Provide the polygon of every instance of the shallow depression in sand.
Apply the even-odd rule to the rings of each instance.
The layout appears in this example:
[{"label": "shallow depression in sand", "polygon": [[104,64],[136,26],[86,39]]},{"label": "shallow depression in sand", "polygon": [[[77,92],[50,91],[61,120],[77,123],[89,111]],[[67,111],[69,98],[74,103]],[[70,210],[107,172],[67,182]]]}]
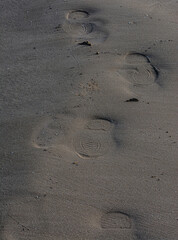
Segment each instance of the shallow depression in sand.
[{"label": "shallow depression in sand", "polygon": [[84,18],[88,18],[89,17],[89,13],[87,11],[83,10],[74,10],[70,11],[67,15],[67,19],[72,20],[80,20]]},{"label": "shallow depression in sand", "polygon": [[85,131],[78,134],[78,135],[74,137],[73,142],[74,148],[77,155],[78,155],[82,158],[95,158],[104,155],[107,151],[109,147],[109,140],[107,136],[103,134],[89,131]]},{"label": "shallow depression in sand", "polygon": [[150,66],[138,66],[134,68],[129,70],[128,73],[130,81],[132,81],[132,82],[135,86],[142,85],[150,85],[154,83],[156,79],[156,75],[153,68]]},{"label": "shallow depression in sand", "polygon": [[69,34],[78,35],[84,35],[88,34],[92,32],[94,28],[94,25],[91,23],[66,23],[64,27],[65,30],[69,32],[71,33]]},{"label": "shallow depression in sand", "polygon": [[104,229],[131,229],[132,225],[132,223],[130,217],[126,214],[121,212],[114,211],[116,212],[109,212],[105,214],[101,217],[101,227]]},{"label": "shallow depression in sand", "polygon": [[120,72],[126,79],[128,79],[131,84],[133,84],[133,86],[139,86],[150,85],[154,84],[157,80],[158,76],[158,72],[156,68],[152,65],[148,57],[143,54],[139,53],[132,53],[126,55],[125,60],[123,67]]},{"label": "shallow depression in sand", "polygon": [[108,35],[108,33],[103,27],[99,26],[98,25],[96,22],[88,22],[83,20],[79,21],[68,21],[66,20],[63,24],[63,29],[66,33],[70,34],[72,38],[79,38],[81,41],[81,39],[91,41],[92,44],[95,44],[103,42],[107,39]]},{"label": "shallow depression in sand", "polygon": [[89,121],[86,125],[85,128],[92,130],[98,130],[109,131],[111,128],[111,123],[109,121],[100,119],[97,119]]},{"label": "shallow depression in sand", "polygon": [[47,148],[55,145],[63,141],[65,134],[65,127],[63,121],[61,121],[61,119],[56,118],[54,119],[46,120],[38,125],[33,134],[33,143],[35,147],[40,148]]}]

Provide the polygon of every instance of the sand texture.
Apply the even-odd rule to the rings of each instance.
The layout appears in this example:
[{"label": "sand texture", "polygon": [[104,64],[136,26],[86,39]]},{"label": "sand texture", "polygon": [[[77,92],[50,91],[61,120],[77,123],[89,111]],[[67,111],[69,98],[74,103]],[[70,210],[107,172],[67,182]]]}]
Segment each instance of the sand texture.
[{"label": "sand texture", "polygon": [[34,0],[0,0],[0,143],[0,240],[178,240],[178,147],[178,48],[178,19],[177,15],[178,1],[173,0]]}]

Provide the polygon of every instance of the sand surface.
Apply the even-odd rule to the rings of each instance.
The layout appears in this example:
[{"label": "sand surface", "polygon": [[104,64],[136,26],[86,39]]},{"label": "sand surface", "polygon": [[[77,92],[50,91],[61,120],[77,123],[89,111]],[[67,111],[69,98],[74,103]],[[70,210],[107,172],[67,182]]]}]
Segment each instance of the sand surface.
[{"label": "sand surface", "polygon": [[178,56],[177,52],[178,34],[178,18],[176,14],[178,7],[178,1],[174,0],[82,0],[0,0],[0,7],[0,86],[0,125],[0,140],[1,144],[0,163],[0,201],[0,240],[178,240],[178,234],[178,165],[177,161],[178,125]]}]

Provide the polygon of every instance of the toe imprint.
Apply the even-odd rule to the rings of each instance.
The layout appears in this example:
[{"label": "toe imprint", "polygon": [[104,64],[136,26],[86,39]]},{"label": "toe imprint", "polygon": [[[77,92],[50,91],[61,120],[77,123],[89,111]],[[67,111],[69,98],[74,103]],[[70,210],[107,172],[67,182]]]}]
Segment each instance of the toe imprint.
[{"label": "toe imprint", "polygon": [[81,10],[73,10],[68,13],[66,18],[70,20],[80,20],[86,18],[90,17],[89,16],[89,13],[87,11]]},{"label": "toe imprint", "polygon": [[111,129],[111,123],[109,121],[100,119],[97,119],[89,121],[86,125],[86,128],[92,130],[100,130],[107,131]]}]

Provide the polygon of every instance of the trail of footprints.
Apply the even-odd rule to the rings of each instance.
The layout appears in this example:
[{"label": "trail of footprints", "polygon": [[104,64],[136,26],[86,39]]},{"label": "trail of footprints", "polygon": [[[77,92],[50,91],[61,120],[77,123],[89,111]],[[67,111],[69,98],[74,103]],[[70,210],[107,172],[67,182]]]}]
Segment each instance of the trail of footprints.
[{"label": "trail of footprints", "polygon": [[[115,144],[113,139],[112,132],[117,126],[117,122],[107,118],[96,117],[89,119],[81,121],[70,116],[66,116],[62,114],[51,118],[43,120],[35,130],[34,128],[34,133],[32,137],[33,146],[36,148],[48,149],[49,148],[55,149],[60,148],[60,145],[66,144],[73,151],[82,159],[95,159],[105,154],[112,149],[113,145]],[[101,229],[105,230],[120,231],[126,231],[130,234],[134,236],[135,231],[133,222],[131,217],[127,214],[123,212],[119,211],[110,211],[103,214],[100,218],[100,225]],[[68,140],[72,138],[72,145]],[[72,129],[69,127],[72,126]],[[72,131],[72,135],[70,134]]]},{"label": "trail of footprints", "polygon": [[[34,132],[32,139],[34,147],[38,148],[47,149],[52,147],[58,149],[61,145],[65,145],[73,151],[78,156],[83,159],[97,158],[106,154],[115,145],[112,133],[117,125],[114,121],[106,118],[95,117],[95,118],[83,121],[80,127],[75,128],[75,124],[71,124],[71,120],[66,122],[66,118],[63,114],[56,117],[46,119],[40,123],[40,124]],[[130,53],[126,54],[119,70],[119,74],[126,79],[133,88],[143,88],[151,85],[158,84],[159,71],[154,67],[149,59],[145,54],[137,53]],[[95,21],[90,20],[91,17],[89,12],[84,10],[73,10],[67,13],[65,21],[63,25],[64,30],[76,39],[92,41],[94,43],[103,42],[107,37],[107,33],[99,20]],[[132,232],[134,236],[134,226],[133,219],[128,214],[118,211],[111,211],[102,215],[100,221],[100,225],[103,230],[120,230]],[[72,130],[68,127],[72,125],[73,129]],[[71,143],[69,139],[72,139]]]},{"label": "trail of footprints", "polygon": [[[61,145],[65,145],[73,151],[76,155],[82,159],[96,159],[108,153],[116,143],[114,142],[113,133],[117,126],[117,122],[107,118],[97,117],[85,120],[78,124],[75,123],[79,121],[71,117],[67,117],[64,115],[59,115],[52,118],[45,119],[35,130],[33,136],[33,145],[37,148],[47,149],[53,147],[53,149],[58,149]],[[120,73],[129,80],[133,87],[140,87],[150,85],[158,84],[159,71],[151,64],[149,59],[145,55],[138,53],[130,53],[125,56],[125,60],[123,64],[123,68]],[[100,219],[100,228],[106,231],[115,231],[119,232],[122,231],[133,239],[138,239],[137,235],[137,231],[135,228],[135,223],[131,216],[118,210],[119,211],[110,211],[102,215]],[[88,17],[87,13],[78,12],[67,17],[77,19],[82,16],[86,18]],[[73,139],[70,143],[69,139]],[[72,129],[69,127],[72,126]]]},{"label": "trail of footprints", "polygon": [[54,149],[60,148],[61,145],[66,145],[70,150],[75,152],[80,158],[96,158],[101,156],[105,154],[111,150],[115,144],[112,136],[112,131],[115,125],[112,121],[107,119],[97,118],[87,120],[83,120],[79,127],[77,125],[77,120],[73,120],[73,123],[69,121],[73,118],[68,118],[68,124],[67,119],[63,114],[58,116],[50,119],[46,119],[40,123],[40,125],[36,128],[32,137],[32,140],[34,147],[39,148],[47,149],[52,147]]},{"label": "trail of footprints", "polygon": [[[112,137],[112,132],[115,128],[117,126],[117,122],[110,119],[106,118],[95,117],[87,120],[80,121],[78,125],[75,123],[79,121],[67,116],[61,114],[60,115],[50,118],[43,120],[35,130],[34,128],[34,133],[32,137],[33,147],[38,148],[47,149],[53,147],[54,149],[59,147],[64,144],[68,145],[80,158],[84,159],[97,158],[107,153],[111,149],[114,144],[114,141]],[[133,224],[132,220],[128,214],[118,211],[110,211],[103,214],[100,219],[100,225],[103,230],[122,230],[132,232],[133,230]],[[68,142],[72,137],[72,145]],[[73,125],[73,130],[67,125]],[[72,131],[72,135],[70,134]],[[82,125],[79,127],[77,126]]]},{"label": "trail of footprints", "polygon": [[[135,52],[126,54],[120,68],[118,72],[126,81],[130,83],[131,88],[139,90],[152,85],[159,85],[158,79],[159,75],[158,69],[153,65],[148,57],[141,53]],[[63,25],[64,30],[76,39],[84,41],[89,41],[93,43],[100,43],[106,40],[108,36],[107,30],[104,30],[103,21],[98,19],[92,19],[90,12],[86,10],[79,9],[77,10],[73,10],[69,11],[66,15],[66,19]]]},{"label": "trail of footprints", "polygon": [[72,10],[66,14],[66,19],[63,25],[63,29],[74,38],[83,41],[89,41],[93,44],[96,44],[104,41],[107,39],[108,35],[107,31],[105,30],[103,25],[103,21],[98,19],[97,20],[93,19],[93,21],[89,12],[85,10]]}]

